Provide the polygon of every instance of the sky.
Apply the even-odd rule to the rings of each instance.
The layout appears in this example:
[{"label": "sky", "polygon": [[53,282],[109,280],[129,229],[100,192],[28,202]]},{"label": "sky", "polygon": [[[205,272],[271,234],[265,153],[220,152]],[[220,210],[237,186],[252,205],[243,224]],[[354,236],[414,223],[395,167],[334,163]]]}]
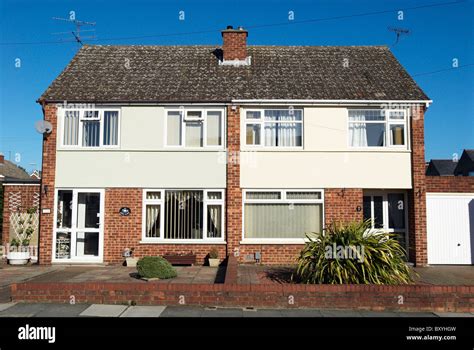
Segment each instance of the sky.
[{"label": "sky", "polygon": [[[220,30],[229,25],[246,27],[249,31],[248,45],[388,45],[400,62],[433,101],[426,114],[425,127],[426,159],[451,158],[466,148],[474,149],[474,0],[451,4],[457,0],[435,0],[409,1],[399,0],[377,1],[331,0],[319,1],[297,0],[275,1],[242,0],[226,1],[190,0],[149,1],[51,0],[0,0],[0,151],[9,159],[30,170],[41,167],[41,135],[34,130],[35,121],[42,119],[42,111],[36,100],[67,64],[78,50],[80,44],[64,41],[72,38],[70,34],[52,34],[59,32],[71,32],[74,28],[70,23],[51,19],[55,17],[69,18],[72,10],[78,20],[94,22],[96,40],[84,41],[89,44],[195,45],[200,44],[221,45]],[[395,46],[396,37],[387,27],[407,28],[411,34],[403,36]],[[410,8],[441,3],[452,3],[447,5],[414,9]],[[402,21],[398,11],[403,11]],[[291,21],[290,10],[294,17]]]}]

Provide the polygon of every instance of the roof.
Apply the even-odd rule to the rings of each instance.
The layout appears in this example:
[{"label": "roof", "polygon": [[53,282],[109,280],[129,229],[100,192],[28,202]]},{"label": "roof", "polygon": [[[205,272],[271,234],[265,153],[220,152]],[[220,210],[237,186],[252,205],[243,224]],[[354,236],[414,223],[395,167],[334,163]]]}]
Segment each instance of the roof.
[{"label": "roof", "polygon": [[13,163],[5,159],[3,164],[0,163],[0,179],[6,180],[9,179],[22,179],[26,180],[30,179],[30,177],[28,173]]},{"label": "roof", "polygon": [[462,154],[457,166],[454,172],[455,175],[462,175],[466,176],[470,173],[474,171],[474,150],[470,149],[465,149]]},{"label": "roof", "polygon": [[426,175],[431,176],[452,176],[454,175],[454,171],[458,163],[450,159],[432,159],[429,164],[426,173]]},{"label": "roof", "polygon": [[[222,50],[213,46],[83,46],[65,69],[40,97],[39,101],[55,102],[228,102],[234,99],[332,100],[429,100],[386,46],[247,46],[248,54],[251,58],[251,65],[237,67],[218,64],[218,58],[222,57]],[[343,64],[346,58],[349,66],[345,68]]]}]

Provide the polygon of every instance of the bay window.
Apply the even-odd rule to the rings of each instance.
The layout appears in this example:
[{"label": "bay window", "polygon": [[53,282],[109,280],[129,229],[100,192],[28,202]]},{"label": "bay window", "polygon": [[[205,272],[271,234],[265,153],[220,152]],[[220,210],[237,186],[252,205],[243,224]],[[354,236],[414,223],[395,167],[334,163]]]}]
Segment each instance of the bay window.
[{"label": "bay window", "polygon": [[173,147],[200,148],[222,148],[224,136],[223,134],[224,126],[224,110],[218,109],[202,109],[198,110],[192,109],[181,109],[179,110],[167,110],[166,121],[166,145]]},{"label": "bay window", "polygon": [[192,241],[224,241],[224,199],[223,190],[144,190],[143,223],[143,242],[164,241],[177,241],[181,242]]},{"label": "bay window", "polygon": [[349,143],[351,147],[406,147],[406,138],[407,134],[406,129],[407,119],[406,114],[406,110],[396,110],[368,109],[364,110],[360,109],[351,109],[349,112]]},{"label": "bay window", "polygon": [[323,226],[323,194],[321,190],[246,190],[244,193],[244,241],[287,240],[304,240],[307,235],[322,232]]},{"label": "bay window", "polygon": [[257,146],[271,148],[298,147],[302,147],[303,143],[303,111],[292,109],[264,109],[260,110],[245,110],[245,143],[249,146]]},{"label": "bay window", "polygon": [[62,146],[67,147],[85,147],[89,148],[104,147],[111,147],[118,146],[119,142],[119,109],[99,108],[101,109],[65,109],[63,116],[62,141]]}]

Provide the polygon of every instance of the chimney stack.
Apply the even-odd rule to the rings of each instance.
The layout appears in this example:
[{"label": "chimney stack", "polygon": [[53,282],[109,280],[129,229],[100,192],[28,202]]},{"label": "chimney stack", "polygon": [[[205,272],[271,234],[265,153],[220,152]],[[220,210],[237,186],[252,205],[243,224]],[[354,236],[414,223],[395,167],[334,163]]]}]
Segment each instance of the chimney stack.
[{"label": "chimney stack", "polygon": [[244,28],[240,27],[235,29],[231,26],[227,26],[226,30],[222,30],[223,44],[223,61],[231,61],[236,60],[243,61],[247,59],[247,45],[246,41],[248,33]]},{"label": "chimney stack", "polygon": [[4,164],[4,155],[0,153],[0,164]]}]

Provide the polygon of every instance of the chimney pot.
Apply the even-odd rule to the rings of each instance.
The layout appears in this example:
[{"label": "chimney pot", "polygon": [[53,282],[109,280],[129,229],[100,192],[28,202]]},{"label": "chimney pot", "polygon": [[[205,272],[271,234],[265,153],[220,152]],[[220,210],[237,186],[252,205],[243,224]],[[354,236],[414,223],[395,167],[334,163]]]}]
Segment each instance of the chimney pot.
[{"label": "chimney pot", "polygon": [[4,155],[2,154],[0,154],[0,164],[4,164]]}]

